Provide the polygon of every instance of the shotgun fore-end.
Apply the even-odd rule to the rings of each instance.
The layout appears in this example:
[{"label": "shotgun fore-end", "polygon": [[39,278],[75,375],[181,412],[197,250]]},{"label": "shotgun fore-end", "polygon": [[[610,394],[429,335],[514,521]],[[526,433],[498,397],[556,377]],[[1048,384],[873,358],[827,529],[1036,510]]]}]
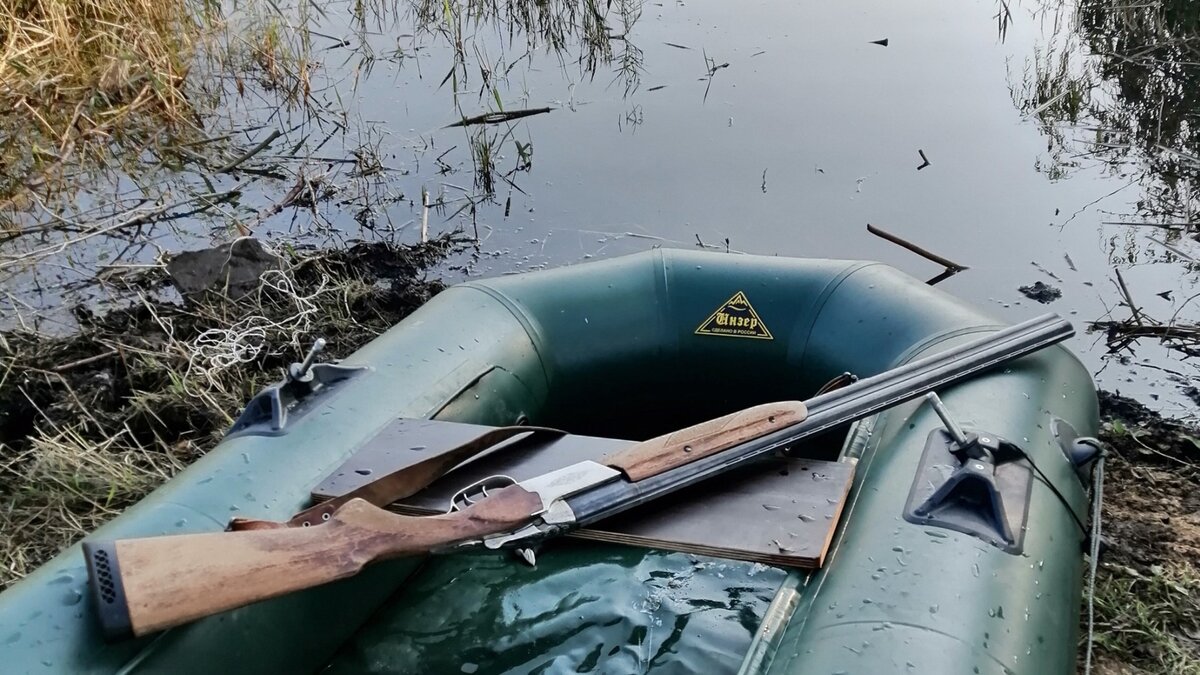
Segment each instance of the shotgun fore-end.
[{"label": "shotgun fore-end", "polygon": [[84,541],[82,546],[89,578],[92,600],[105,639],[112,641],[128,639],[133,636],[132,624],[114,541],[100,541],[94,542]]}]

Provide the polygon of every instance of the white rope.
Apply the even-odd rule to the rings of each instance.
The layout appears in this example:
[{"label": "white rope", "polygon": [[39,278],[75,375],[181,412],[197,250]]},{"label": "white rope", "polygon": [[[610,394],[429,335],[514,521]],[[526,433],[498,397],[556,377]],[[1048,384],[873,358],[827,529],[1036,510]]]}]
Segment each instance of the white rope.
[{"label": "white rope", "polygon": [[290,274],[282,270],[267,270],[260,278],[262,287],[272,289],[295,305],[295,313],[278,321],[257,315],[247,316],[227,327],[208,329],[183,346],[189,354],[187,371],[184,376],[185,388],[194,371],[198,371],[215,387],[215,375],[236,365],[254,361],[272,341],[270,337],[286,335],[289,343],[296,334],[307,332],[311,329],[311,319],[319,310],[316,299],[325,293],[328,279],[323,278],[317,288],[308,295],[300,295]]},{"label": "white rope", "polygon": [[1103,498],[1103,469],[1104,457],[1102,453],[1098,456],[1094,469],[1092,511],[1092,522],[1087,599],[1087,642],[1084,675],[1091,675],[1094,635],[1094,608],[1095,590],[1101,535],[1101,510]]}]

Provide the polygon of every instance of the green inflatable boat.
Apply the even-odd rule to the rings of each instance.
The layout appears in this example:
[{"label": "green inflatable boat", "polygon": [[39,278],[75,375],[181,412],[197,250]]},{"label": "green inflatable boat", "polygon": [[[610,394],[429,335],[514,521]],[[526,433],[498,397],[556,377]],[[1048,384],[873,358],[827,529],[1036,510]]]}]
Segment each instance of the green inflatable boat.
[{"label": "green inflatable boat", "polygon": [[[0,596],[0,672],[9,673],[633,673],[857,674],[906,673],[1068,675],[1075,667],[1089,484],[1077,453],[1099,426],[1095,387],[1081,363],[1062,346],[1046,348],[937,392],[963,428],[1011,440],[1040,471],[995,477],[1007,492],[1005,516],[990,519],[977,512],[920,517],[920,503],[952,467],[937,463],[931,449],[943,424],[929,404],[918,398],[824,435],[803,447],[809,457],[857,465],[823,568],[811,571],[609,543],[559,539],[546,544],[533,568],[502,552],[436,556],[380,562],[357,576],[251,605],[138,639],[107,642],[99,629],[80,546],[70,548]],[[1000,331],[1004,326],[954,297],[878,263],[656,250],[606,261],[455,285],[332,369],[326,386],[302,402],[257,397],[223,443],[87,540],[220,531],[233,515],[282,521],[308,505],[313,488],[398,417],[493,425],[534,424],[605,438],[642,439],[764,402],[807,399],[843,372],[867,377]]]}]

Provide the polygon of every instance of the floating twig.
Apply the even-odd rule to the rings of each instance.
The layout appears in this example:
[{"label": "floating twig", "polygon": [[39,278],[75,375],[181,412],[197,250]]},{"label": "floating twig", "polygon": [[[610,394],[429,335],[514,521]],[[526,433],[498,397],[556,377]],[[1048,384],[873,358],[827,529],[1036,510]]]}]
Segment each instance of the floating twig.
[{"label": "floating twig", "polygon": [[423,205],[421,229],[421,242],[424,243],[428,241],[428,222],[430,207],[428,191],[422,186],[422,199]]},{"label": "floating twig", "polygon": [[1151,227],[1169,230],[1174,230],[1183,229],[1191,226],[1191,223],[1165,223],[1118,221],[1101,221],[1101,225],[1139,226],[1140,227]]},{"label": "floating twig", "polygon": [[216,170],[216,173],[227,173],[232,171],[240,165],[263,151],[270,146],[273,141],[283,134],[277,129],[271,132],[268,137],[242,155]]},{"label": "floating twig", "polygon": [[1200,261],[1180,249],[1179,248],[1153,237],[1146,236],[1147,239],[1159,245],[1190,263],[1196,263]]},{"label": "floating twig", "polygon": [[1031,261],[1031,265],[1043,273],[1055,280],[1061,282],[1062,280],[1060,277],[1048,269],[1039,264],[1037,261]]},{"label": "floating twig", "polygon": [[1143,324],[1142,314],[1137,306],[1134,302],[1126,284],[1118,268],[1113,268],[1116,274],[1117,284],[1124,298],[1126,304],[1130,308],[1133,320],[1139,325]]},{"label": "floating twig", "polygon": [[537,108],[496,112],[488,113],[466,118],[448,125],[443,128],[463,127],[484,124],[498,124],[530,116],[547,113],[554,109],[550,107]]},{"label": "floating twig", "polygon": [[707,81],[705,92],[702,102],[706,102],[711,86],[712,80],[716,72],[731,65],[727,62],[718,65],[714,59],[709,58],[705,52],[703,56],[708,73],[700,79]]},{"label": "floating twig", "polygon": [[937,254],[931,252],[896,235],[887,232],[869,223],[867,227],[868,232],[895,244],[931,261],[943,266],[945,269],[944,273],[928,281],[928,285],[935,285],[941,281],[969,268]]}]

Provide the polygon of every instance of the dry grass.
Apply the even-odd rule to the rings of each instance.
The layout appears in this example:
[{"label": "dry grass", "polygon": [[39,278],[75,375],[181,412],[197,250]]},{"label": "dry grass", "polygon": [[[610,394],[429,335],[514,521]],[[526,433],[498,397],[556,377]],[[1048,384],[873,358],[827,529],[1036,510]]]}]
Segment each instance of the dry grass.
[{"label": "dry grass", "polygon": [[103,160],[113,144],[150,144],[153,136],[194,125],[192,104],[184,86],[201,31],[203,11],[197,12],[191,0],[125,0],[116,3],[97,0],[0,0],[0,110],[10,111],[0,115],[0,157],[7,169],[0,174],[0,199],[6,192],[11,202],[51,184],[76,161]]},{"label": "dry grass", "polygon": [[211,0],[0,0],[0,229],[20,231],[21,213],[56,210],[56,198],[68,205],[78,189],[114,184],[122,178],[153,187],[159,167],[175,171],[192,162],[211,172],[238,154],[229,136],[239,126],[217,114],[228,112],[230,99],[255,93],[255,100],[271,108],[304,104],[310,91],[305,1],[286,18],[276,13],[276,3],[251,1],[227,5]]}]

